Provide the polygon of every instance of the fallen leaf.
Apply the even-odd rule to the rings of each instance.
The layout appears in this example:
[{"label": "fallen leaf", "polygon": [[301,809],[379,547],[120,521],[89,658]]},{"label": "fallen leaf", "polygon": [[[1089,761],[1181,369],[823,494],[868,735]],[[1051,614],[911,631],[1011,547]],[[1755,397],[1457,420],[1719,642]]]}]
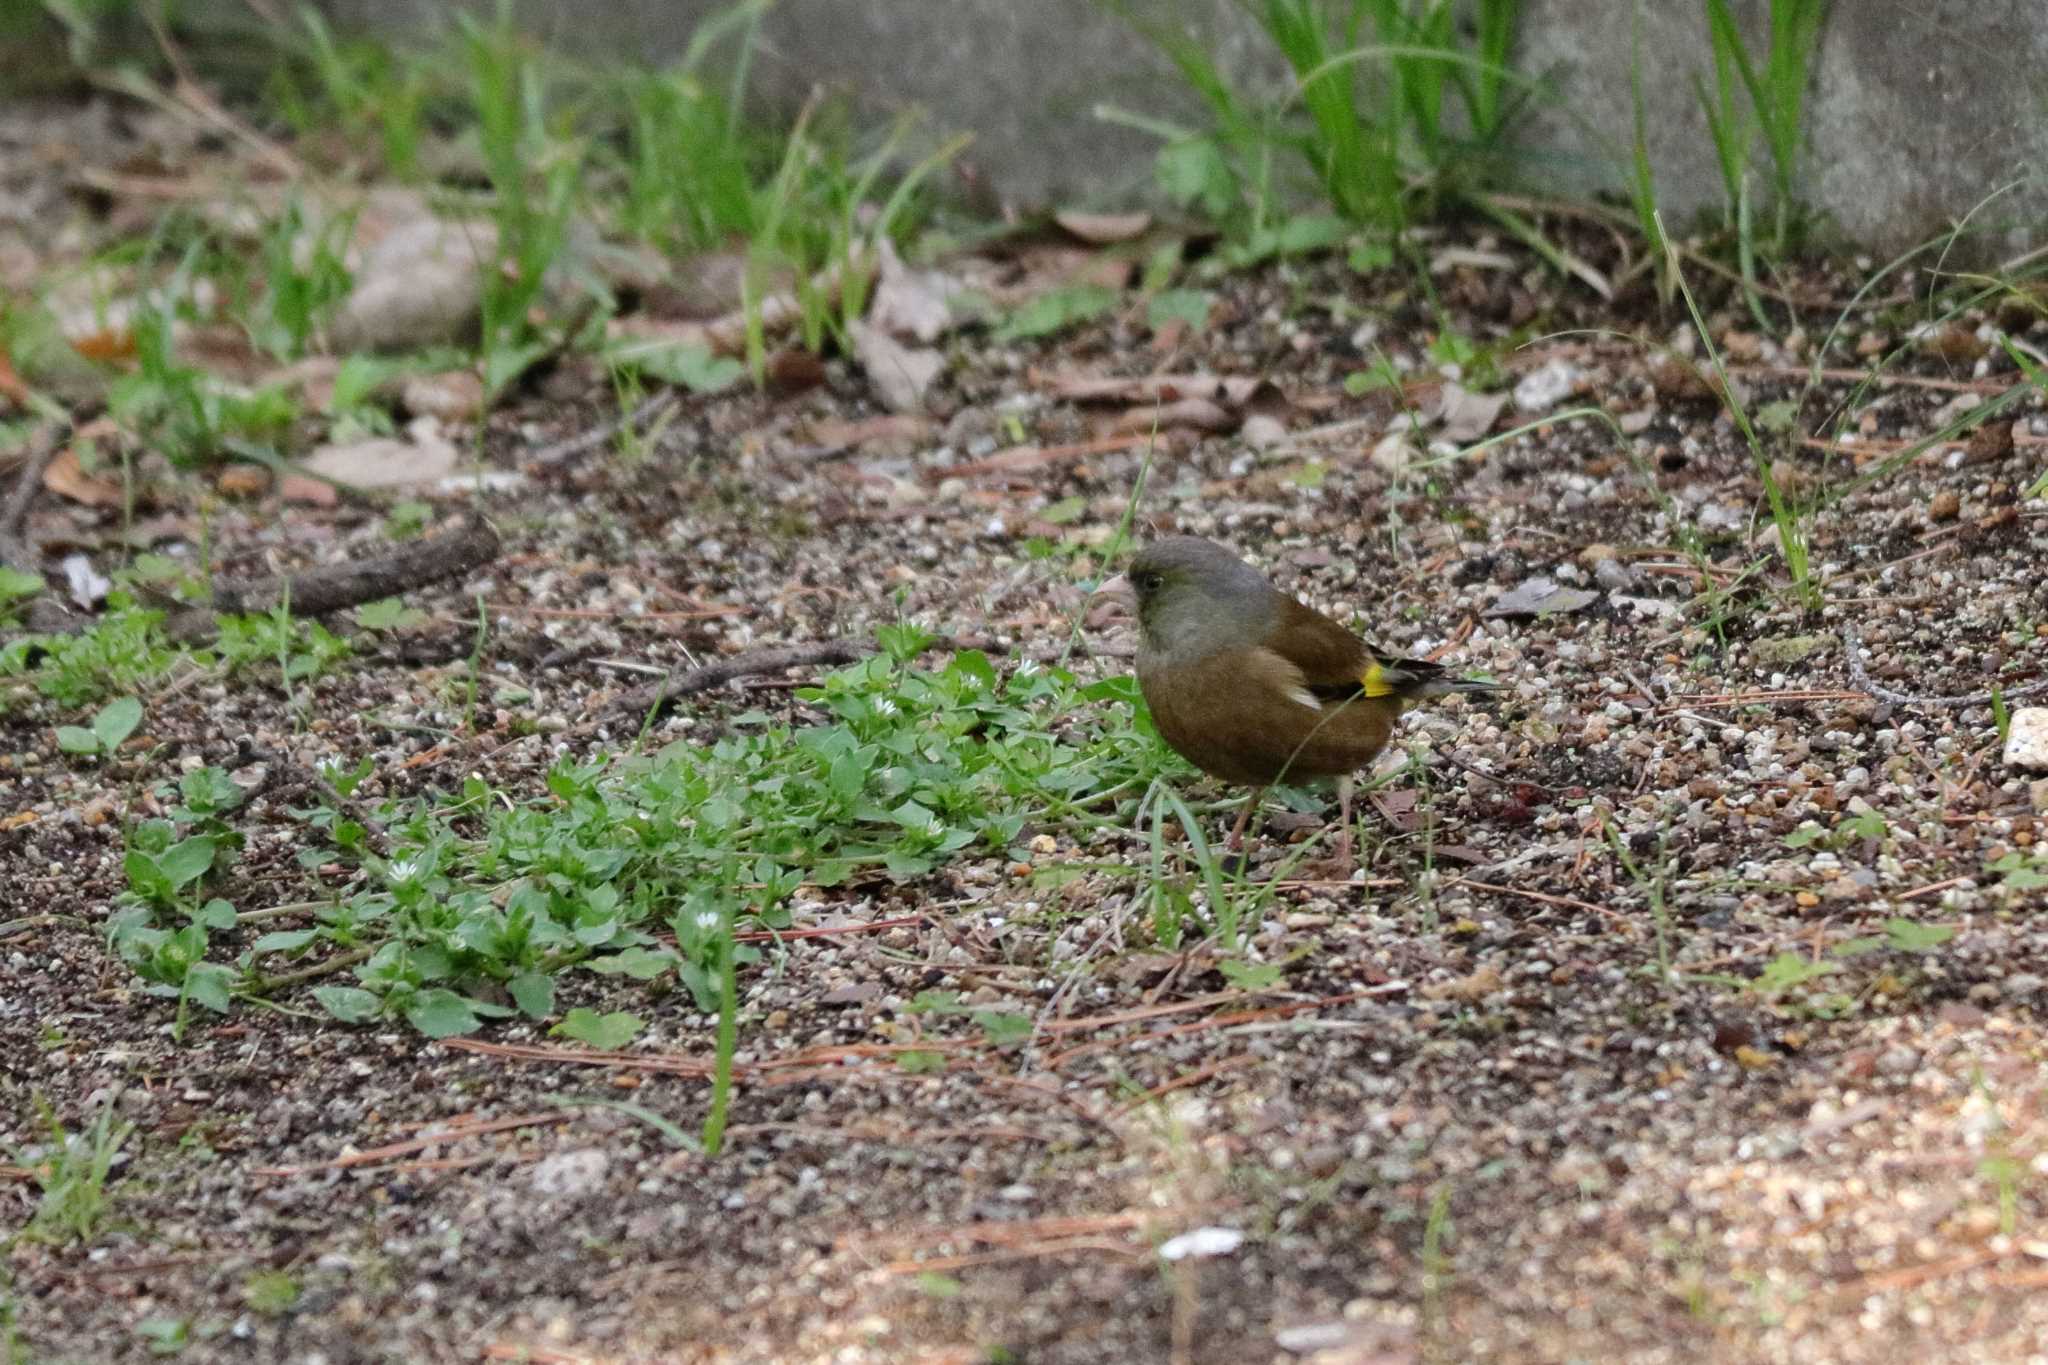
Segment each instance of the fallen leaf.
[{"label": "fallen leaf", "polygon": [[1437,412],[1442,423],[1441,435],[1445,439],[1461,445],[1478,440],[1489,432],[1510,398],[1505,392],[1487,395],[1473,394],[1454,382],[1446,382],[1442,388]]},{"label": "fallen leaf", "polygon": [[890,241],[884,237],[878,250],[878,273],[867,316],[868,324],[890,335],[930,343],[946,333],[954,323],[953,302],[963,291],[959,282],[938,270],[915,270],[903,263]]},{"label": "fallen leaf", "polygon": [[1108,428],[1111,433],[1138,433],[1158,429],[1179,428],[1213,432],[1233,431],[1242,423],[1239,415],[1206,398],[1190,397],[1170,403],[1133,407],[1119,414]]},{"label": "fallen leaf", "polygon": [[945,357],[935,349],[907,347],[879,329],[857,321],[848,326],[854,354],[869,379],[880,402],[893,413],[923,413],[926,393],[945,368]]},{"label": "fallen leaf", "polygon": [[406,380],[401,391],[401,400],[406,411],[416,416],[430,416],[443,423],[454,424],[472,421],[482,409],[485,395],[482,379],[472,370],[458,369],[429,374],[415,375]]},{"label": "fallen leaf", "polygon": [[223,468],[216,477],[216,488],[229,497],[250,498],[259,497],[269,490],[272,480],[271,472],[260,464],[236,463]]},{"label": "fallen leaf", "polygon": [[29,390],[17,374],[6,349],[0,349],[0,396],[24,408],[29,402]]},{"label": "fallen leaf", "polygon": [[1483,614],[1488,618],[1545,615],[1575,612],[1590,606],[1600,595],[1590,590],[1568,587],[1547,576],[1539,575],[1530,578],[1501,594]]},{"label": "fallen leaf", "polygon": [[320,479],[301,474],[291,473],[285,475],[279,482],[279,494],[285,502],[296,505],[322,507],[333,507],[339,503],[339,492],[332,484]]},{"label": "fallen leaf", "polygon": [[915,442],[928,438],[933,430],[933,423],[922,415],[893,413],[859,420],[826,418],[811,425],[809,436],[813,445],[827,451],[845,450],[873,443],[902,441]]},{"label": "fallen leaf", "polygon": [[319,447],[301,462],[305,472],[345,485],[362,488],[397,488],[432,483],[454,472],[458,456],[457,448],[440,435],[438,423],[427,417],[411,423],[406,438],[376,437]]},{"label": "fallen leaf", "polygon": [[119,483],[100,475],[87,473],[81,466],[76,445],[59,453],[45,468],[43,478],[44,487],[51,492],[81,504],[98,507],[118,507],[124,503],[124,492]]},{"label": "fallen leaf", "polygon": [[1117,213],[1101,213],[1064,210],[1054,213],[1054,221],[1063,229],[1080,240],[1096,245],[1107,245],[1131,240],[1140,236],[1152,225],[1151,215],[1143,212]]}]

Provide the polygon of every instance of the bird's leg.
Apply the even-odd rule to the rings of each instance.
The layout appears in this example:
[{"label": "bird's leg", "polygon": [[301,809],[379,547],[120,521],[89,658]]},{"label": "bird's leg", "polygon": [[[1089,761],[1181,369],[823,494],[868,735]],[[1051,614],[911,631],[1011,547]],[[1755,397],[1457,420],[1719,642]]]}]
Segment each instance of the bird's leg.
[{"label": "bird's leg", "polygon": [[1352,803],[1354,779],[1349,773],[1338,777],[1337,784],[1340,808],[1340,826],[1334,858],[1340,869],[1340,876],[1348,880],[1355,867],[1352,844]]},{"label": "bird's leg", "polygon": [[1243,807],[1226,843],[1226,850],[1231,853],[1240,853],[1243,848],[1243,837],[1251,816],[1258,805],[1267,788],[1259,787],[1252,791]]}]

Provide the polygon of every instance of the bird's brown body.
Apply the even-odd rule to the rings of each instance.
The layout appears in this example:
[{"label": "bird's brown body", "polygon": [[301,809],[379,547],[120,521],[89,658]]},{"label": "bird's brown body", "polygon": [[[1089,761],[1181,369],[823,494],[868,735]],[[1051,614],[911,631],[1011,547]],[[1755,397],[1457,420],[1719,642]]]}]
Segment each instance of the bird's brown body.
[{"label": "bird's brown body", "polygon": [[[1163,539],[1140,552],[1126,573],[1100,590],[1128,598],[1136,607],[1141,635],[1135,672],[1155,723],[1164,741],[1194,765],[1215,777],[1261,789],[1277,781],[1338,778],[1342,819],[1338,857],[1348,863],[1350,778],[1385,746],[1403,709],[1413,700],[1453,692],[1494,690],[1491,684],[1452,679],[1436,664],[1384,655],[1338,623],[1273,587],[1259,572],[1213,541],[1185,536]],[[1231,840],[1236,847],[1253,804],[1249,801]]]},{"label": "bird's brown body", "polygon": [[1399,698],[1363,696],[1360,681],[1375,661],[1360,640],[1344,631],[1340,642],[1313,627],[1335,625],[1293,599],[1285,599],[1281,615],[1307,617],[1307,623],[1286,622],[1266,644],[1249,649],[1222,649],[1195,660],[1174,660],[1159,651],[1141,650],[1135,671],[1160,736],[1195,766],[1226,781],[1261,786],[1289,779],[1304,781],[1353,773],[1367,765],[1388,741],[1402,705]]}]

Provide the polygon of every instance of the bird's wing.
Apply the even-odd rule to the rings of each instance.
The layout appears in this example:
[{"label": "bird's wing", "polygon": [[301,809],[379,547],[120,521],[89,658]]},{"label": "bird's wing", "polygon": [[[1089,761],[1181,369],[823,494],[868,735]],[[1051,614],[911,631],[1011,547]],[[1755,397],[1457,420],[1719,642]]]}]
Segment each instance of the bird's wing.
[{"label": "bird's wing", "polygon": [[1323,703],[1342,702],[1358,696],[1411,698],[1453,691],[1491,691],[1493,685],[1452,679],[1440,664],[1382,653],[1328,617],[1291,598],[1278,611],[1278,622],[1264,644],[1301,670],[1306,687]]}]

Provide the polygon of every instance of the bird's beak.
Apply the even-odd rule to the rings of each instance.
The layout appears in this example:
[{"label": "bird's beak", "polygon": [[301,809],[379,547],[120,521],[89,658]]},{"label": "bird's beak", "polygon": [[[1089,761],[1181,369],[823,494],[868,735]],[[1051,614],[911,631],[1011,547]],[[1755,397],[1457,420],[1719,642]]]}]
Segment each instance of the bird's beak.
[{"label": "bird's beak", "polygon": [[1137,613],[1136,593],[1126,575],[1118,574],[1100,584],[1091,595],[1086,621],[1090,627],[1098,627],[1120,619],[1135,620]]}]

